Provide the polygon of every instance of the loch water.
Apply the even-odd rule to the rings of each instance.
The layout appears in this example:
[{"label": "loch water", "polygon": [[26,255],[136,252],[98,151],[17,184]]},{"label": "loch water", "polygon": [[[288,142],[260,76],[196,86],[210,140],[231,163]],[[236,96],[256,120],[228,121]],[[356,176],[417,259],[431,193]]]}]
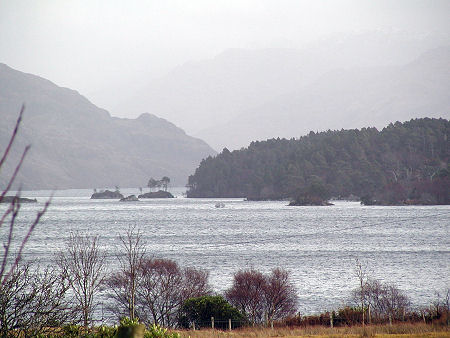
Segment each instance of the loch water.
[{"label": "loch water", "polygon": [[[335,201],[332,207],[288,207],[286,201],[245,201],[241,199],[193,199],[181,197],[181,189],[172,189],[178,197],[173,199],[144,199],[138,202],[120,202],[116,200],[90,200],[91,190],[64,190],[55,192],[49,209],[33,234],[25,250],[25,259],[38,259],[41,264],[52,264],[55,253],[62,248],[71,231],[100,236],[101,247],[107,251],[110,260],[109,269],[114,269],[119,245],[118,235],[125,234],[129,227],[140,229],[148,252],[151,256],[176,260],[181,265],[209,270],[211,284],[218,293],[231,286],[233,272],[239,269],[255,268],[267,272],[278,266],[289,270],[298,292],[301,314],[310,314],[332,309],[348,304],[351,290],[357,287],[358,280],[355,274],[355,260],[359,259],[367,268],[371,277],[396,285],[410,297],[414,306],[429,306],[436,298],[436,292],[443,294],[450,286],[450,206],[362,206],[357,202]],[[22,205],[14,237],[19,240],[51,192],[47,191],[22,192],[23,197],[36,197],[39,203]],[[137,189],[123,189],[124,195],[137,194]],[[225,207],[215,208],[217,202],[222,202]]]}]

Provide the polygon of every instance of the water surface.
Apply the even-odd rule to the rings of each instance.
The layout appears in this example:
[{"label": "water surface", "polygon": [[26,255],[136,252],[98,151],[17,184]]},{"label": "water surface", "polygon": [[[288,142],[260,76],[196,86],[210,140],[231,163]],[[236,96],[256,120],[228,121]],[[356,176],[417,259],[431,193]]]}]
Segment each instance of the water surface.
[{"label": "water surface", "polygon": [[[162,199],[123,203],[113,200],[90,200],[91,190],[68,190],[55,192],[51,206],[27,246],[26,256],[37,258],[44,263],[51,263],[54,255],[62,246],[72,230],[100,236],[102,245],[111,257],[110,269],[114,267],[119,234],[124,234],[131,225],[142,231],[147,250],[152,256],[173,259],[183,266],[191,266],[209,270],[211,283],[216,291],[221,292],[231,285],[233,271],[252,267],[267,272],[278,266],[290,270],[300,298],[300,313],[307,314],[336,308],[348,302],[351,290],[357,287],[358,282],[354,272],[357,258],[367,266],[372,277],[395,284],[409,295],[416,306],[429,305],[436,297],[435,292],[444,293],[450,286],[450,236],[450,206],[404,206],[398,207],[362,206],[358,203],[337,201],[332,207],[289,207],[286,202],[255,202],[238,199],[186,199],[179,194],[176,199]],[[18,238],[49,194],[46,190],[22,193],[23,197],[37,197],[39,204],[23,204],[19,221]],[[124,194],[138,194],[137,190],[125,190]],[[225,204],[224,208],[214,207],[219,200]]]}]

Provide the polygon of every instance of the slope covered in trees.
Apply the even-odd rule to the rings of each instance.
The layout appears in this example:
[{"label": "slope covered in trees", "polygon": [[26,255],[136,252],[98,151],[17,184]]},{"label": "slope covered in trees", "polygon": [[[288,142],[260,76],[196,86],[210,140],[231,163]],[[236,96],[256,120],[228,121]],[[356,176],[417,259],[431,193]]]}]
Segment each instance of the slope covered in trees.
[{"label": "slope covered in trees", "polygon": [[246,197],[250,199],[297,199],[308,196],[326,199],[333,197],[345,197],[352,194],[360,197],[367,203],[397,204],[402,203],[449,204],[449,179],[448,172],[450,123],[447,119],[422,118],[403,123],[397,122],[386,127],[380,131],[375,128],[367,128],[316,133],[312,132],[298,139],[273,139],[261,142],[252,142],[248,148],[231,152],[225,148],[218,156],[206,158],[189,178],[188,197]]}]

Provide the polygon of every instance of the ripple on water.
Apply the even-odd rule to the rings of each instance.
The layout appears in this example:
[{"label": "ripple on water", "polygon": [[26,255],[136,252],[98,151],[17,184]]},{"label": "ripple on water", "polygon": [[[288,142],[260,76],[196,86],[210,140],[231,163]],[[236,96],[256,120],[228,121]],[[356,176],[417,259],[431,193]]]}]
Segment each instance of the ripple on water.
[{"label": "ripple on water", "polygon": [[[449,285],[450,241],[449,237],[450,211],[449,206],[405,207],[364,207],[352,202],[337,202],[333,207],[287,207],[285,202],[255,202],[232,199],[221,199],[225,204],[225,208],[214,208],[218,200],[181,198],[162,200],[147,200],[137,203],[120,203],[116,200],[89,200],[90,191],[74,190],[56,193],[50,208],[27,246],[27,256],[39,258],[43,263],[51,261],[71,232],[76,231],[100,236],[104,247],[112,258],[118,246],[118,234],[124,234],[131,225],[141,229],[148,252],[155,256],[173,259],[183,265],[207,269],[210,273],[210,279],[216,291],[222,291],[231,285],[233,271],[253,267],[267,272],[274,267],[282,267],[290,270],[300,298],[300,312],[311,313],[338,307],[347,302],[351,290],[357,286],[354,268],[356,258],[367,263],[373,277],[396,284],[410,296],[415,305],[428,305],[435,297],[435,291],[443,292]],[[36,205],[23,205],[16,234],[19,238],[45,200],[45,192],[35,192],[27,196],[37,197],[40,202]],[[111,269],[117,260],[111,259]]]}]

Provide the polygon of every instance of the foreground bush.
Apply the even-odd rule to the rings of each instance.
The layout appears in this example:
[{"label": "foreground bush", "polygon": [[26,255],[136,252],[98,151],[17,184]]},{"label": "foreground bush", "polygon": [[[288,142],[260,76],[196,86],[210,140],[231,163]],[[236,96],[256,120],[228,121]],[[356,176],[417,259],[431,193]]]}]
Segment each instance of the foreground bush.
[{"label": "foreground bush", "polygon": [[125,317],[120,321],[120,325],[117,330],[117,334],[113,337],[122,338],[126,338],[133,337],[140,338],[138,337],[151,338],[178,338],[180,337],[178,333],[169,333],[167,329],[159,326],[160,325],[152,324],[147,330],[144,324],[140,323],[138,319],[131,320],[129,317]]},{"label": "foreground bush", "polygon": [[230,303],[241,311],[252,324],[263,323],[265,320],[271,322],[285,318],[293,315],[297,312],[298,302],[298,298],[296,289],[290,278],[290,274],[287,270],[276,268],[266,275],[259,271],[253,269],[245,270],[240,270],[234,274],[233,283],[232,287],[225,292],[225,297]]},{"label": "foreground bush", "polygon": [[191,298],[186,301],[183,305],[180,312],[179,325],[182,327],[187,328],[191,327],[191,324],[194,324],[196,328],[205,327],[211,327],[211,317],[214,317],[214,322],[218,324],[218,327],[227,328],[229,319],[239,324],[235,326],[239,326],[244,323],[245,319],[244,315],[231,305],[221,296],[202,296],[204,297]]}]

